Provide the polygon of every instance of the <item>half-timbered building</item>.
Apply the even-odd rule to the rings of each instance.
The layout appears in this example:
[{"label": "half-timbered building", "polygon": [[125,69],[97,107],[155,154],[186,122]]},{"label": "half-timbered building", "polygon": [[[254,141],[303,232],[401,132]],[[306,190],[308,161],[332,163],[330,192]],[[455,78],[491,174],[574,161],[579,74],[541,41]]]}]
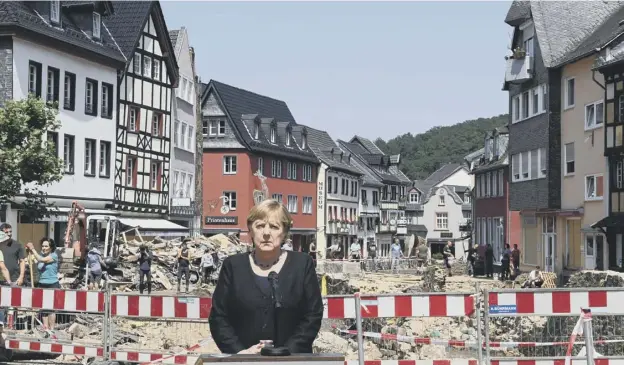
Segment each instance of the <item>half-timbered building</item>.
[{"label": "half-timbered building", "polygon": [[170,188],[170,168],[172,97],[178,82],[178,68],[174,51],[159,2],[128,2],[114,2],[115,14],[106,24],[116,40],[127,61],[119,80],[117,127],[114,178],[114,207],[127,216],[163,216],[168,212]]}]

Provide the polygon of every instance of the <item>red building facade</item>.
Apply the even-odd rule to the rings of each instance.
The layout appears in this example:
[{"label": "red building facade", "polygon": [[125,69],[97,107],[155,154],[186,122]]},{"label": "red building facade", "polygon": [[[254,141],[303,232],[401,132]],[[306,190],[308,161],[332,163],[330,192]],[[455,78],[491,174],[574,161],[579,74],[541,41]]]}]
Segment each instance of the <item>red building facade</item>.
[{"label": "red building facade", "polygon": [[295,249],[305,250],[316,233],[316,179],[319,162],[308,146],[306,126],[297,125],[285,102],[273,99],[211,80],[204,88],[202,95],[203,135],[203,234],[210,235],[221,233],[238,235],[243,242],[250,242],[246,220],[250,209],[258,202],[265,198],[273,198],[282,202],[292,214],[293,220],[291,235]]}]

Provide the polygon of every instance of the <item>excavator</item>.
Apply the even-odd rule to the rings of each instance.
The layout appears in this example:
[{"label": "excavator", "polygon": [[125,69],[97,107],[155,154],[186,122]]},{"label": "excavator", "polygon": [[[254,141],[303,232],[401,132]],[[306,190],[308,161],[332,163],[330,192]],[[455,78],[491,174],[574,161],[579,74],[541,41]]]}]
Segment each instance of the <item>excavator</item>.
[{"label": "excavator", "polygon": [[89,244],[92,243],[104,244],[104,249],[103,256],[106,257],[110,256],[117,257],[118,245],[115,244],[119,235],[119,222],[115,216],[107,215],[87,215],[83,206],[76,201],[73,201],[68,218],[67,228],[64,235],[64,246],[58,248],[61,264],[58,270],[64,274],[76,274],[84,265]]}]

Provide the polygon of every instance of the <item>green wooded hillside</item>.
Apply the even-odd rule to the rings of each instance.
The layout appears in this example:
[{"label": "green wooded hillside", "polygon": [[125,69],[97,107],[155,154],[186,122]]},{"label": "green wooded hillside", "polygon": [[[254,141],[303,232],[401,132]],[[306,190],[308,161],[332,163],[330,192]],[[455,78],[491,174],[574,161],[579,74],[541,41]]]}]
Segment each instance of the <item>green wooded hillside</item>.
[{"label": "green wooded hillside", "polygon": [[374,143],[387,154],[402,154],[401,169],[409,178],[416,180],[425,179],[440,166],[447,163],[462,163],[465,156],[483,147],[485,132],[504,125],[508,124],[508,114],[487,118],[481,118],[474,120],[470,120],[450,126],[435,127],[423,133],[415,135],[408,133],[386,141],[379,138]]}]

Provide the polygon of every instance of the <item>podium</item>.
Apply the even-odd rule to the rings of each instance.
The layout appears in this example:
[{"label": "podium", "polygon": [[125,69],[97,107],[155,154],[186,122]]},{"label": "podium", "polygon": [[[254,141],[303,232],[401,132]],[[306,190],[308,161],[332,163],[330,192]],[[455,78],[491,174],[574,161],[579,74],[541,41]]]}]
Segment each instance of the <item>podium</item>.
[{"label": "podium", "polygon": [[211,364],[216,363],[223,363],[229,365],[241,365],[245,364],[258,365],[269,365],[273,364],[284,365],[304,365],[308,364],[319,365],[344,365],[345,360],[344,355],[338,354],[293,354],[289,356],[273,356],[251,355],[236,355],[214,354],[202,354],[195,363],[195,365]]}]

